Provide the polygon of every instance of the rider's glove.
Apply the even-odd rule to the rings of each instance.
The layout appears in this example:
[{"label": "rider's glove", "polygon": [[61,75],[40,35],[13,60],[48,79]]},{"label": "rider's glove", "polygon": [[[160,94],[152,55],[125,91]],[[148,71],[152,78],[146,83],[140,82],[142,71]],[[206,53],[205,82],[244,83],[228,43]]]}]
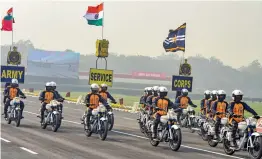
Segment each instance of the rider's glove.
[{"label": "rider's glove", "polygon": [[221,113],[220,112],[216,112],[216,115],[220,115]]},{"label": "rider's glove", "polygon": [[196,105],[191,105],[195,108],[198,106]]},{"label": "rider's glove", "polygon": [[117,102],[116,101],[112,101],[113,104],[117,104]]},{"label": "rider's glove", "polygon": [[258,119],[260,119],[260,116],[256,115],[254,115],[253,118]]}]

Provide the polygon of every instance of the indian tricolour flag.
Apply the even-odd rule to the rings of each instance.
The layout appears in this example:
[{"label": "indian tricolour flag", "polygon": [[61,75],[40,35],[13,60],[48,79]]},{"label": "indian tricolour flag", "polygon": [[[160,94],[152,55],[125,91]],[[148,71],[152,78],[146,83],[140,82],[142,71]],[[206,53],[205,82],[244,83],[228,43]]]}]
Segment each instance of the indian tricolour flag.
[{"label": "indian tricolour flag", "polygon": [[88,6],[88,9],[85,16],[84,16],[87,20],[89,25],[102,26],[103,26],[103,3],[99,4],[101,5],[95,6]]}]

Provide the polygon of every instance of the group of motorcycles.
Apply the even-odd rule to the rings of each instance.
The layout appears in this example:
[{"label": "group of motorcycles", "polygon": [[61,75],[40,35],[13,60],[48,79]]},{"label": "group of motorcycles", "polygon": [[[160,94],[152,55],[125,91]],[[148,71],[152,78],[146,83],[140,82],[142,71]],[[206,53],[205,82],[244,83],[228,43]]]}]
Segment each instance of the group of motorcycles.
[{"label": "group of motorcycles", "polygon": [[[108,111],[105,107],[105,106],[101,104],[97,108],[92,110],[92,115],[90,121],[90,125],[91,129],[87,129],[87,123],[86,125],[87,118],[87,114],[84,115],[84,129],[86,136],[90,137],[93,133],[99,134],[99,136],[101,140],[105,140],[107,136],[108,131],[112,130],[112,129],[114,125],[114,115],[112,111]],[[62,113],[61,104],[63,103],[56,100],[51,100],[49,104],[46,105],[46,108],[43,121],[41,124],[42,129],[46,129],[47,126],[50,125],[52,129],[53,132],[57,132],[57,131],[61,125],[62,121]],[[16,124],[16,128],[20,126],[21,117],[21,113],[20,102],[22,97],[15,97],[12,101],[11,99],[10,105],[8,108],[8,114],[6,120],[9,125],[13,120]]]},{"label": "group of motorcycles", "polygon": [[[197,132],[201,137],[205,141],[212,147],[216,147],[220,142],[223,146],[224,151],[227,155],[231,155],[238,151],[247,151],[252,158],[256,159],[260,159],[262,156],[262,131],[257,131],[256,128],[262,128],[262,118],[258,119],[251,117],[244,118],[242,122],[238,123],[238,128],[236,138],[237,147],[231,147],[229,143],[233,141],[232,134],[231,136],[233,128],[231,124],[229,124],[229,118],[225,117],[221,119],[221,123],[219,127],[219,135],[218,139],[214,139],[215,133],[215,126],[216,122],[211,118],[206,118],[206,115],[195,116],[195,112],[193,107],[189,106],[187,108],[182,110],[182,114],[179,121],[177,118],[176,111],[172,109],[168,110],[167,115],[161,117],[161,122],[158,127],[157,140],[152,139],[152,127],[153,123],[152,114],[147,110],[140,110],[138,121],[141,132],[147,137],[149,138],[151,145],[156,146],[161,142],[169,142],[169,146],[173,151],[177,151],[179,149],[182,140],[181,129],[180,127],[188,128],[191,133]],[[238,117],[240,116],[233,115],[233,117]]]},{"label": "group of motorcycles", "polygon": [[[215,133],[215,121],[212,119],[208,119],[204,116],[202,115],[198,117],[195,120],[200,130],[198,132],[204,141],[207,141],[208,143],[211,147],[216,147],[220,142],[223,146],[224,152],[229,155],[233,154],[237,151],[248,151],[249,155],[253,158],[256,159],[260,159],[262,156],[262,132],[256,130],[257,127],[262,127],[258,124],[260,123],[260,119],[257,119],[253,117],[244,117],[243,121],[238,123],[238,128],[236,136],[236,141],[237,147],[231,147],[229,143],[233,141],[232,136],[232,132],[233,128],[231,124],[229,124],[229,119],[228,117],[224,117],[221,119],[221,123],[219,127],[219,135],[218,139],[214,139]],[[243,117],[241,116],[233,115],[233,117]]]}]

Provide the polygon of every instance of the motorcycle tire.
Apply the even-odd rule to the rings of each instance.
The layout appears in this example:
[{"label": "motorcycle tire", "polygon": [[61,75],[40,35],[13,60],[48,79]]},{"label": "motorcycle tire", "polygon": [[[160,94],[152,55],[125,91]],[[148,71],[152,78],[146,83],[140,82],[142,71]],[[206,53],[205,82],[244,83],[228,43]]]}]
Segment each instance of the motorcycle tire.
[{"label": "motorcycle tire", "polygon": [[223,139],[223,146],[224,152],[228,155],[233,155],[235,151],[236,150],[230,149],[230,141],[226,140],[228,139]]},{"label": "motorcycle tire", "polygon": [[61,124],[60,119],[61,119],[60,114],[56,114],[52,116],[54,116],[53,120],[54,119],[52,126],[52,130],[53,132],[57,132],[57,131],[60,126],[60,122]]},{"label": "motorcycle tire", "polygon": [[178,129],[174,130],[176,129],[171,129],[171,130],[173,134],[174,139],[176,139],[176,143],[174,145],[174,141],[169,140],[169,147],[174,151],[178,151],[181,145],[182,140],[182,136],[181,129]]},{"label": "motorcycle tire", "polygon": [[16,127],[19,127],[20,125],[21,117],[21,113],[19,109],[18,111],[16,111],[17,116],[15,121],[16,123]]},{"label": "motorcycle tire", "polygon": [[100,121],[101,123],[101,129],[99,133],[99,136],[101,140],[105,140],[107,136],[108,132],[108,122],[106,121]]},{"label": "motorcycle tire", "polygon": [[108,120],[109,118],[108,123],[108,130],[111,131],[114,125],[114,115],[109,115],[109,116]]},{"label": "motorcycle tire", "polygon": [[[257,137],[255,140],[254,144],[254,148],[249,148],[249,152],[250,156],[254,159],[260,159],[262,156],[262,137]],[[257,153],[257,155],[254,154],[254,149]]]}]

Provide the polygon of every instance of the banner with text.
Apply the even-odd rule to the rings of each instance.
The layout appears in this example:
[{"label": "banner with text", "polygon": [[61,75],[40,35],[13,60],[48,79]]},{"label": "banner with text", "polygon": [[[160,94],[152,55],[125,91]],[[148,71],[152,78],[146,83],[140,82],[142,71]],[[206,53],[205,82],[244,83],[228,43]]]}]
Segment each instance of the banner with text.
[{"label": "banner with text", "polygon": [[55,51],[34,50],[30,50],[28,58],[27,75],[38,76],[52,77],[57,78],[55,77],[64,78],[69,78],[78,79],[78,75],[79,61],[80,55],[79,53],[69,52],[63,51],[65,52]]},{"label": "banner with text", "polygon": [[113,70],[108,70],[100,69],[90,68],[89,75],[89,83],[90,85],[94,83],[96,83],[100,85],[104,83],[105,84],[106,84],[111,87],[112,87],[113,83]]},{"label": "banner with text", "polygon": [[193,78],[194,77],[188,76],[183,76],[173,75],[172,78],[172,91],[180,91],[184,88],[185,88],[190,92],[192,92]]},{"label": "banner with text", "polygon": [[14,78],[17,79],[19,83],[24,83],[25,69],[25,67],[21,66],[1,66],[1,82],[12,82],[10,81]]},{"label": "banner with text", "polygon": [[142,78],[140,77],[144,78],[142,77],[146,78],[159,79],[166,79],[166,74],[164,73],[148,72],[141,72],[133,71],[132,73],[132,77],[137,77]]}]

